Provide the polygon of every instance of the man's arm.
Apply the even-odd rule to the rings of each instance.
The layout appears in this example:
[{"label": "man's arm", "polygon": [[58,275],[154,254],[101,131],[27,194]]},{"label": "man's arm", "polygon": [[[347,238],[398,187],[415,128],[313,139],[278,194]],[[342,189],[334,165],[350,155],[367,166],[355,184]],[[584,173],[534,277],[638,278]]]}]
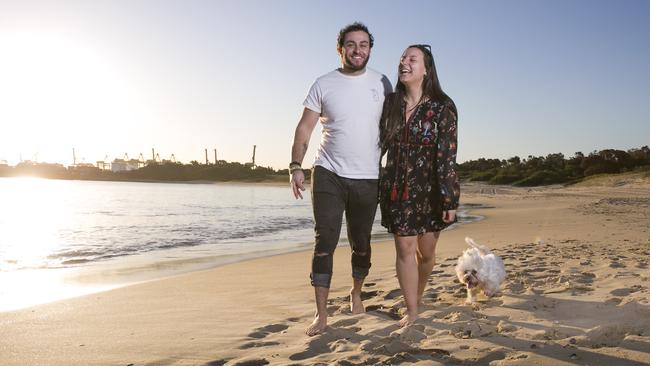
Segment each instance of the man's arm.
[{"label": "man's arm", "polygon": [[[304,108],[302,116],[296,128],[294,138],[291,155],[291,161],[301,164],[307,151],[311,135],[319,119],[320,114],[307,108]],[[305,178],[302,169],[292,171],[290,181],[293,192],[296,199],[303,199],[301,192],[305,190],[304,185]]]}]

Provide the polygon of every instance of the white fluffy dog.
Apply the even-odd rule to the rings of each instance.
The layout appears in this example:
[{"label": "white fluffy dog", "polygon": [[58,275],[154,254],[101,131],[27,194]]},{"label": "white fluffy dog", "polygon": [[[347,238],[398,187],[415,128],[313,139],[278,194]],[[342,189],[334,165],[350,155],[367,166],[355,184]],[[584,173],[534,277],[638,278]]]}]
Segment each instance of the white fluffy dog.
[{"label": "white fluffy dog", "polygon": [[477,244],[470,238],[466,236],[465,240],[469,246],[458,259],[455,269],[459,281],[465,285],[467,289],[467,304],[475,304],[477,294],[482,290],[485,295],[490,297],[497,293],[506,276],[504,265],[500,257],[491,252],[486,246]]}]

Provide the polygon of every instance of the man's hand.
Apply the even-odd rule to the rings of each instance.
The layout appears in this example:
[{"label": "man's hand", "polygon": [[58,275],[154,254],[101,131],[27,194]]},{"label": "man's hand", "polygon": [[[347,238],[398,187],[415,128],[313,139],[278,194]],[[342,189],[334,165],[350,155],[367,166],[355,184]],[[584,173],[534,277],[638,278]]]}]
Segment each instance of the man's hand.
[{"label": "man's hand", "polygon": [[292,172],[290,179],[291,186],[295,197],[297,200],[298,198],[303,199],[301,191],[305,191],[304,184],[305,178],[304,173],[302,169],[297,169]]},{"label": "man's hand", "polygon": [[290,165],[290,181],[293,192],[296,199],[303,198],[301,191],[305,190],[304,185],[305,177],[302,169],[291,169],[294,163],[300,168],[300,165],[304,158],[307,151],[309,140],[313,130],[320,118],[320,113],[311,110],[305,107],[301,118],[296,128],[291,156],[292,162]]},{"label": "man's hand", "polygon": [[443,222],[447,223],[451,223],[455,221],[456,217],[456,210],[444,210],[443,213],[442,218]]}]

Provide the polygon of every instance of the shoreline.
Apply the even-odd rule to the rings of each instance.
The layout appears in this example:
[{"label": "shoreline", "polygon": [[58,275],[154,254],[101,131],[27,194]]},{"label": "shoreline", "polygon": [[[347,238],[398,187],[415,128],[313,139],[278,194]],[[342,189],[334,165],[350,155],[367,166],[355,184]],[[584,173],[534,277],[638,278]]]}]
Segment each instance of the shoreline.
[{"label": "shoreline", "polygon": [[[266,257],[272,257],[299,252],[307,252],[313,250],[313,239],[302,241],[284,241],[273,244],[273,248],[262,251],[251,249],[229,254],[210,253],[210,249],[204,246],[189,248],[195,252],[188,255],[188,247],[182,247],[136,255],[122,256],[107,260],[63,267],[19,269],[0,273],[0,285],[4,282],[5,286],[0,286],[0,297],[5,299],[0,305],[0,313],[19,310],[82,296],[90,295],[130,286],[174,277]],[[457,227],[484,219],[479,215],[469,214],[476,209],[488,209],[493,207],[483,207],[479,204],[468,204],[461,212],[465,213],[467,221],[456,223],[444,232],[452,231]],[[382,231],[373,233],[373,243],[393,240],[388,233]],[[338,248],[350,247],[343,229]],[[9,283],[23,283],[21,287],[12,287]],[[40,293],[38,297],[33,293]]]},{"label": "shoreline", "polygon": [[[333,363],[343,358],[353,364],[390,362],[408,365],[427,360],[434,364],[490,362],[500,366],[535,364],[541,365],[600,364],[636,365],[650,362],[650,355],[642,350],[650,344],[650,291],[645,284],[650,278],[647,261],[639,261],[639,255],[650,255],[650,235],[646,224],[650,214],[650,184],[617,187],[521,188],[469,185],[460,201],[480,202],[496,208],[472,211],[486,218],[443,233],[438,244],[437,259],[425,297],[422,321],[405,331],[396,329],[396,320],[403,308],[394,269],[394,249],[390,241],[373,242],[373,264],[363,290],[367,314],[351,315],[346,305],[350,283],[349,250],[337,250],[330,299],[330,327],[324,335],[308,338],[303,333],[313,314],[313,293],[308,282],[310,256],[308,251],[265,257],[25,309],[0,314],[0,358],[9,365],[30,364],[140,364],[209,365],[278,364],[283,365]],[[481,298],[476,309],[462,305],[464,293],[454,280],[453,264],[465,246],[465,235],[485,244],[505,259],[508,275],[500,296],[490,299]]]}]

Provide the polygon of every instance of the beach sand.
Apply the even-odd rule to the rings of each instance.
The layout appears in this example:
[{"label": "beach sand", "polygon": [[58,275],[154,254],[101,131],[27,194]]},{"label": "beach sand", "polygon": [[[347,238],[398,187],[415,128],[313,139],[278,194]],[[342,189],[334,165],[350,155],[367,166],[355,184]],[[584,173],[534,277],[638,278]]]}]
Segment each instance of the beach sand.
[{"label": "beach sand", "polygon": [[[650,185],[646,179],[568,187],[520,188],[464,184],[461,203],[491,206],[471,211],[486,218],[442,233],[437,250],[437,262],[429,282],[420,319],[414,326],[399,330],[396,323],[404,309],[394,269],[394,250],[392,242],[373,243],[373,266],[364,288],[366,314],[351,315],[347,306],[350,281],[349,248],[343,246],[336,252],[334,275],[329,304],[330,326],[324,334],[309,338],[303,333],[313,316],[313,291],[308,282],[311,252],[302,252],[262,258],[11,312],[0,313],[0,365],[370,365],[650,365]],[[455,278],[453,267],[463,248],[465,235],[488,246],[504,259],[508,276],[499,295],[490,299],[481,297],[477,306],[464,305],[465,291]]]}]

